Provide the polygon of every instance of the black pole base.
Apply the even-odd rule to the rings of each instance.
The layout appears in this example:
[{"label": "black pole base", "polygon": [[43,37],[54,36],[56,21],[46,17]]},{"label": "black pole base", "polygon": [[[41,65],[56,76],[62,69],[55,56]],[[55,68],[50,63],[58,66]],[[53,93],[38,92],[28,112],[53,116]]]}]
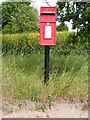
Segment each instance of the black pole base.
[{"label": "black pole base", "polygon": [[44,84],[48,85],[49,81],[49,48],[50,50],[49,46],[45,46],[45,77]]}]

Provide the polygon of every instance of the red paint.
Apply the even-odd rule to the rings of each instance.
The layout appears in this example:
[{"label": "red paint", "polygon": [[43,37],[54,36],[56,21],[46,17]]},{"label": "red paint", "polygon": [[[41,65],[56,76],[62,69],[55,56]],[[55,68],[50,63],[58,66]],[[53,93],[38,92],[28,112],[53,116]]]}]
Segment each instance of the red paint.
[{"label": "red paint", "polygon": [[[41,7],[40,10],[40,45],[47,46],[51,46],[49,45],[53,46],[51,45],[56,45],[56,7]],[[46,29],[46,36],[45,33],[45,27]],[[50,24],[47,23],[48,21],[49,23]],[[52,27],[48,27],[49,26],[50,26]],[[50,31],[52,32],[47,32]],[[49,29],[51,28],[51,30]]]}]

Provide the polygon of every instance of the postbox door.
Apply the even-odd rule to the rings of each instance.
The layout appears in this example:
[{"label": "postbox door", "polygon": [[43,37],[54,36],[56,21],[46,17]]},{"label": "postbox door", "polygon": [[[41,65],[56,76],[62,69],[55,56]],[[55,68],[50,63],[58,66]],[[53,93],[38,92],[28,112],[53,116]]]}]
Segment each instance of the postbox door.
[{"label": "postbox door", "polygon": [[55,45],[56,43],[56,23],[50,23],[48,26],[47,23],[41,23],[40,30],[40,44],[43,45]]}]

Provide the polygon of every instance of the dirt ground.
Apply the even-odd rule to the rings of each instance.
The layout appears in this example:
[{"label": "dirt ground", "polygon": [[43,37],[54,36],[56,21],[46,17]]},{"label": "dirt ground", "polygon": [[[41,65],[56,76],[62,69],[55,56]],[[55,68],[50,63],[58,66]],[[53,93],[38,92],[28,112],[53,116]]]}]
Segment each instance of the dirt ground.
[{"label": "dirt ground", "polygon": [[85,107],[85,104],[83,103],[78,102],[72,103],[69,101],[53,102],[51,106],[47,104],[47,105],[44,106],[44,103],[42,106],[42,104],[30,101],[26,102],[22,104],[20,104],[20,103],[16,105],[16,104],[11,103],[11,105],[9,102],[9,105],[7,101],[7,104],[5,100],[3,103],[4,108],[3,106],[2,117],[5,118],[88,118],[88,111]]}]

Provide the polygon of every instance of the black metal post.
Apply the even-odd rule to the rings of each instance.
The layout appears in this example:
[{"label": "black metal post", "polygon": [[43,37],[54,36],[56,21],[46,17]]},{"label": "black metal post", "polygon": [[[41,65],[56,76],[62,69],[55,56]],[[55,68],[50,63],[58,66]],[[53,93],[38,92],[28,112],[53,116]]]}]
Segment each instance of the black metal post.
[{"label": "black metal post", "polygon": [[49,46],[45,46],[45,79],[44,84],[48,84],[49,80]]}]

